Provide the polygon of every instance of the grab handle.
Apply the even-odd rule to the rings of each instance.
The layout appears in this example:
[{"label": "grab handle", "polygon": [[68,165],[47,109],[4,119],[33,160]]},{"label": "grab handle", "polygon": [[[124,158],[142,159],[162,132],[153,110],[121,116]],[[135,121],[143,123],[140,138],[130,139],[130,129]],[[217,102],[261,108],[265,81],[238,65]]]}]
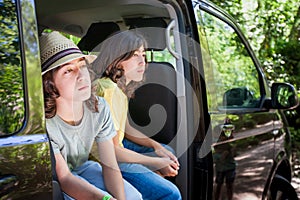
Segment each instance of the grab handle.
[{"label": "grab handle", "polygon": [[166,45],[169,52],[177,59],[181,58],[180,57],[180,55],[174,50],[173,49],[171,46],[171,31],[174,27],[175,29],[175,20],[172,20],[169,24],[167,28],[166,29],[165,35],[166,37]]}]

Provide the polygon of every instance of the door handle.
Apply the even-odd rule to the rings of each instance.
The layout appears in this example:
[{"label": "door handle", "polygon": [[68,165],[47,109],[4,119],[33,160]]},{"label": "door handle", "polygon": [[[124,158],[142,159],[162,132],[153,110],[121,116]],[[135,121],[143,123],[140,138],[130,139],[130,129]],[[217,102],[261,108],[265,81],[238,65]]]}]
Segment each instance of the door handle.
[{"label": "door handle", "polygon": [[18,185],[19,182],[16,176],[12,174],[7,174],[9,175],[0,175],[0,197],[3,196],[8,193],[14,188]]}]

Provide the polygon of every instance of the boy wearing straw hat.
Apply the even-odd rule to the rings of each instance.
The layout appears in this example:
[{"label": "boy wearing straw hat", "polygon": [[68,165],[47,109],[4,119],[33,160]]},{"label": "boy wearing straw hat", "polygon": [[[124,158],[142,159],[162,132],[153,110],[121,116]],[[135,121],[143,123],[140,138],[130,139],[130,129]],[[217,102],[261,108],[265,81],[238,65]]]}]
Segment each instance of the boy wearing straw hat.
[{"label": "boy wearing straw hat", "polygon": [[[123,179],[118,166],[115,155],[114,146],[112,140],[116,133],[111,118],[108,105],[102,98],[92,95],[91,90],[91,83],[88,66],[96,58],[91,55],[84,55],[74,43],[55,31],[50,33],[44,33],[40,38],[41,55],[46,121],[46,125],[56,162],[56,170],[57,176],[64,194],[65,199],[104,199],[118,200],[131,199],[129,200],[141,199],[141,195],[136,189]],[[101,164],[88,160],[89,155],[94,141],[97,142]]]}]

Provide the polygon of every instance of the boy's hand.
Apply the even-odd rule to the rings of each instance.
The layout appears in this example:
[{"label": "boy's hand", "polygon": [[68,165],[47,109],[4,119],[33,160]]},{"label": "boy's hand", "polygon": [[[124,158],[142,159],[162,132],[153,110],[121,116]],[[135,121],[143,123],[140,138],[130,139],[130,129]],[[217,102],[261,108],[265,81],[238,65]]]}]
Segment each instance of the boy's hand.
[{"label": "boy's hand", "polygon": [[162,157],[166,157],[170,158],[173,162],[174,161],[177,166],[173,169],[177,169],[178,170],[180,165],[178,160],[176,156],[171,152],[165,148],[161,146],[160,148],[155,149],[155,153],[159,156]]}]

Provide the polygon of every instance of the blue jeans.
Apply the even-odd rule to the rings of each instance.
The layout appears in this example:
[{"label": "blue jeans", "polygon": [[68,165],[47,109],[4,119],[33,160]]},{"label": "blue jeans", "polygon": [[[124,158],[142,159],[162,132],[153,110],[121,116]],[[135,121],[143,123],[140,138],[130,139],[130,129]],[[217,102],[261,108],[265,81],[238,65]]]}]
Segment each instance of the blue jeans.
[{"label": "blue jeans", "polygon": [[[140,164],[120,163],[119,165],[122,172],[123,177],[137,189],[142,195],[144,200],[181,200],[182,198],[179,189],[173,183],[166,179],[162,177],[148,168]],[[155,154],[152,148],[144,147],[136,144],[124,139],[123,142],[124,147],[143,154],[145,153],[155,155]],[[171,150],[170,147],[167,149]]]},{"label": "blue jeans", "polygon": [[[88,161],[84,163],[84,164],[77,168],[72,171],[72,174],[80,178],[85,180],[91,184],[95,186],[103,193],[107,195],[111,195],[105,190],[107,190],[105,186],[102,174],[102,169],[101,165],[97,162],[92,161]],[[142,198],[141,194],[129,183],[125,180],[124,181],[124,185],[126,197],[126,199],[135,200],[141,200]],[[67,200],[72,200],[74,199],[64,193],[64,199]]]},{"label": "blue jeans", "polygon": [[[151,148],[139,145],[126,139],[125,137],[122,142],[124,147],[133,151],[146,155],[153,156],[158,156],[155,153],[153,148]],[[160,144],[168,150],[172,152],[174,155],[175,153],[175,151],[169,146],[165,144]]]}]

